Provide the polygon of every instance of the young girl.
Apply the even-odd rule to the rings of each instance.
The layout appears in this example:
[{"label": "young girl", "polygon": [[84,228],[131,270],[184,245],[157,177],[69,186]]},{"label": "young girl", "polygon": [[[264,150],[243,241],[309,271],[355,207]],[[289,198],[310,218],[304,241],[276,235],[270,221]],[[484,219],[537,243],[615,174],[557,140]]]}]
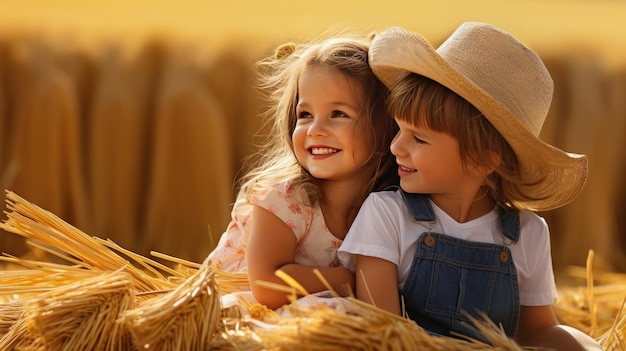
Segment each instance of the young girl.
[{"label": "young girl", "polygon": [[595,341],[581,332],[558,324],[551,307],[556,292],[551,262],[549,231],[545,221],[532,210],[552,210],[573,200],[584,186],[587,174],[586,156],[566,153],[541,141],[538,136],[549,108],[553,90],[552,78],[538,56],[507,33],[487,24],[465,22],[436,51],[419,35],[397,28],[388,29],[376,36],[370,49],[370,64],[375,73],[391,90],[387,106],[400,128],[390,147],[398,165],[401,189],[372,193],[365,202],[339,251],[341,261],[356,271],[356,296],[394,313],[404,312],[421,326],[435,334],[450,335],[457,333],[484,339],[471,324],[468,314],[480,319],[487,316],[520,344],[575,350],[600,348]]},{"label": "young girl", "polygon": [[345,36],[329,39],[313,44],[285,44],[277,49],[274,56],[259,62],[263,88],[268,94],[270,105],[267,116],[274,122],[268,143],[262,148],[260,165],[246,175],[232,212],[232,220],[209,259],[228,272],[248,272],[251,291],[257,301],[273,309],[289,302],[286,294],[254,284],[257,280],[285,284],[273,274],[279,269],[296,279],[310,293],[327,290],[313,272],[316,267],[337,291],[347,294],[354,289],[354,274],[339,264],[336,253],[362,203],[370,192],[398,182],[397,173],[388,146],[398,129],[386,110],[385,101],[389,91],[373,74],[368,64],[369,39]]}]

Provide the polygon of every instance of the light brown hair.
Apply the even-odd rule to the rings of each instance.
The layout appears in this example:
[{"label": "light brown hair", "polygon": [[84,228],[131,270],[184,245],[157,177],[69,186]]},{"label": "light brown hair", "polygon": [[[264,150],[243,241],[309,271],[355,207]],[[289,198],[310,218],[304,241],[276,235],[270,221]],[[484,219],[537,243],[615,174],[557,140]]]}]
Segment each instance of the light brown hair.
[{"label": "light brown hair", "polygon": [[368,64],[368,51],[370,39],[345,35],[305,44],[284,44],[277,48],[274,55],[258,62],[261,91],[265,94],[268,104],[268,110],[263,115],[269,124],[267,138],[261,147],[256,166],[241,179],[242,185],[239,195],[250,198],[256,189],[265,189],[284,181],[291,181],[292,187],[302,202],[310,206],[316,204],[322,196],[318,180],[311,176],[298,162],[294,154],[291,137],[297,121],[296,108],[298,101],[298,80],[305,67],[320,66],[337,70],[354,84],[355,89],[361,89],[365,98],[361,116],[357,121],[360,134],[371,142],[374,150],[366,167],[370,181],[354,200],[352,209],[346,214],[350,224],[359,208],[369,193],[374,190],[381,190],[389,185],[398,183],[397,172],[394,159],[389,150],[389,146],[397,130],[397,126],[387,112],[385,101],[389,90],[375,77]]},{"label": "light brown hair", "polygon": [[517,158],[513,150],[502,136],[481,113],[470,103],[446,87],[430,79],[417,74],[411,73],[401,80],[393,87],[388,100],[388,108],[391,115],[398,119],[412,124],[418,127],[424,127],[453,137],[458,140],[460,153],[464,168],[467,172],[469,164],[480,167],[490,167],[493,162],[490,152],[495,152],[500,158],[499,165],[485,179],[489,197],[499,206],[512,209],[516,208],[515,203],[531,200],[535,200],[525,193],[518,185],[523,184]]}]

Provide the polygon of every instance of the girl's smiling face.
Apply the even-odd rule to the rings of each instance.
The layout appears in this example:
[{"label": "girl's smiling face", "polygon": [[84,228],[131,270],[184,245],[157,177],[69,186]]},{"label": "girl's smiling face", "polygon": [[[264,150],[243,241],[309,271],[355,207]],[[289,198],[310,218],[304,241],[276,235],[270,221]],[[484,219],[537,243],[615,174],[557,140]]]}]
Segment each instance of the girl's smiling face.
[{"label": "girl's smiling face", "polygon": [[298,103],[296,107],[297,122],[292,135],[292,141],[295,154],[300,164],[316,178],[327,180],[340,181],[358,179],[354,175],[359,175],[359,171],[371,157],[373,148],[370,142],[371,138],[365,135],[361,135],[358,121],[361,116],[364,103],[365,95],[361,88],[345,75],[336,69],[316,66],[308,66],[300,75],[298,83]]}]

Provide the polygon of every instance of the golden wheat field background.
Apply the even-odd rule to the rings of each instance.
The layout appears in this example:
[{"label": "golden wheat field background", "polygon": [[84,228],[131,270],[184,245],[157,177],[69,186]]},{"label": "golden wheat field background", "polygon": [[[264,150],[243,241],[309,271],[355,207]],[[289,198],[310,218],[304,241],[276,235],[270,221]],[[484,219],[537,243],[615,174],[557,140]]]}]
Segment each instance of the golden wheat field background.
[{"label": "golden wheat field background", "polygon": [[[625,167],[623,152],[626,140],[626,1],[610,1],[320,1],[300,3],[279,0],[267,1],[70,1],[3,0],[0,11],[0,184],[95,236],[109,238],[142,255],[154,250],[198,262],[206,256],[227,224],[242,161],[254,148],[252,136],[260,126],[256,115],[262,107],[253,90],[253,62],[268,54],[276,44],[343,30],[370,32],[397,25],[423,34],[436,45],[463,21],[488,21],[512,33],[542,56],[555,79],[555,98],[541,137],[568,151],[590,155],[589,181],[580,198],[563,208],[543,214],[551,225],[555,266],[584,265],[589,248],[595,250],[597,265],[612,270],[626,270]],[[28,251],[21,238],[5,233],[0,238],[1,251],[21,255]]]},{"label": "golden wheat field background", "polygon": [[[560,297],[554,307],[560,320],[597,338],[610,350],[623,350],[626,343],[626,317],[621,310],[626,292],[626,63],[626,0],[564,0],[320,1],[108,0],[0,0],[0,190],[7,199],[0,237],[0,349],[105,349],[136,350],[151,344],[158,349],[255,350],[298,350],[338,348],[379,349],[485,350],[491,348],[432,339],[405,320],[359,304],[354,317],[327,310],[294,312],[304,319],[280,320],[262,308],[253,310],[257,322],[275,326],[256,330],[220,306],[217,292],[226,293],[248,283],[245,277],[229,275],[201,264],[227,225],[244,159],[255,150],[255,136],[261,125],[257,115],[264,107],[254,90],[254,62],[270,54],[277,44],[341,31],[376,32],[391,26],[401,26],[424,35],[436,46],[463,21],[487,21],[513,34],[543,58],[555,81],[555,95],[541,138],[565,150],[589,155],[589,179],[580,197],[563,208],[543,213],[551,228],[553,257]],[[501,349],[521,350],[492,328],[484,327]],[[378,344],[383,336],[402,345]],[[40,246],[26,245],[26,238]]]}]

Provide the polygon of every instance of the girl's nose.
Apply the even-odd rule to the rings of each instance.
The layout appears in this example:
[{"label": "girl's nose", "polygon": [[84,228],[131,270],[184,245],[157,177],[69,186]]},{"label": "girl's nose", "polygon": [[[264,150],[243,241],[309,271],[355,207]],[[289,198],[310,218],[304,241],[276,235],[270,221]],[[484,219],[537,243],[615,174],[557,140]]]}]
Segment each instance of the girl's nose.
[{"label": "girl's nose", "polygon": [[308,129],[307,135],[312,136],[325,135],[327,132],[327,122],[323,119],[318,118],[314,118]]}]

